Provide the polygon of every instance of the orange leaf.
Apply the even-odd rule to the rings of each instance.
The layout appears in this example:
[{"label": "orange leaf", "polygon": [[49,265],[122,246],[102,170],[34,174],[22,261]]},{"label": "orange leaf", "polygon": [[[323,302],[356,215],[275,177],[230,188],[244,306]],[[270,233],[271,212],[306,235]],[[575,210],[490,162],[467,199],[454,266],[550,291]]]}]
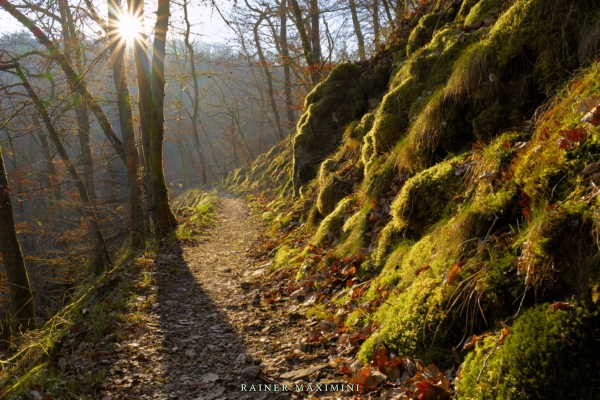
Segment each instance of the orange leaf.
[{"label": "orange leaf", "polygon": [[387,352],[385,347],[383,347],[376,351],[376,352],[373,358],[373,365],[381,372],[385,372],[385,369],[388,362]]},{"label": "orange leaf", "polygon": [[458,279],[462,271],[461,267],[465,264],[463,262],[459,262],[453,266],[444,280],[444,285],[454,285]]},{"label": "orange leaf", "polygon": [[415,270],[415,275],[418,276],[423,272],[431,268],[430,267],[429,265],[425,265],[423,266],[416,271]]}]

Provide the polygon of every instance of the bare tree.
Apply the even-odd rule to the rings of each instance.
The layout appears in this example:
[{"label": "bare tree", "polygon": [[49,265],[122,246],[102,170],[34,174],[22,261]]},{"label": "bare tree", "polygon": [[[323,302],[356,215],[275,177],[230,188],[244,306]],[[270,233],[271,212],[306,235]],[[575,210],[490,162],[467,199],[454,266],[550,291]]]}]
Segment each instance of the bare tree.
[{"label": "bare tree", "polygon": [[20,245],[15,229],[14,219],[12,205],[9,193],[8,180],[7,174],[2,153],[2,148],[0,145],[0,252],[2,256],[2,260],[6,271],[12,305],[14,314],[15,328],[20,331],[36,328],[34,303],[28,275]]}]

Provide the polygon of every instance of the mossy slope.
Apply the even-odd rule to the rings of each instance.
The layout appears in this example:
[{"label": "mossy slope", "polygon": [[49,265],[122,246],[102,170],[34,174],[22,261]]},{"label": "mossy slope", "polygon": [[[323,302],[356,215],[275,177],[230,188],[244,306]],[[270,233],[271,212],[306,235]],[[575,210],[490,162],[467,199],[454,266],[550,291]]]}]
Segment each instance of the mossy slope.
[{"label": "mossy slope", "polygon": [[[305,188],[291,208],[307,212],[298,217],[309,221],[299,232],[310,237],[312,246],[331,247],[331,254],[340,256],[365,255],[360,272],[363,280],[374,279],[363,296],[352,300],[356,306],[370,304],[386,292],[365,320],[379,324],[379,330],[364,342],[359,356],[368,361],[382,345],[400,356],[415,357],[444,366],[463,362],[458,384],[457,398],[486,399],[569,398],[569,384],[576,398],[593,398],[599,387],[595,365],[599,348],[589,333],[598,330],[598,306],[600,299],[600,257],[598,243],[598,202],[600,135],[595,119],[581,119],[598,104],[600,93],[600,62],[591,62],[599,53],[590,32],[596,32],[600,1],[589,0],[445,1],[425,2],[394,36],[395,56],[386,94],[374,109],[350,100],[342,111],[323,101],[335,98],[325,87],[339,81],[338,70],[307,98],[307,107],[294,141],[294,179],[298,179],[301,167],[310,172],[299,181]],[[350,92],[361,79],[354,67],[341,66]],[[542,377],[551,375],[555,392],[548,392]],[[328,153],[311,152],[322,144]],[[582,354],[582,365],[575,365],[577,354]],[[344,92],[345,99],[359,98]]]}]

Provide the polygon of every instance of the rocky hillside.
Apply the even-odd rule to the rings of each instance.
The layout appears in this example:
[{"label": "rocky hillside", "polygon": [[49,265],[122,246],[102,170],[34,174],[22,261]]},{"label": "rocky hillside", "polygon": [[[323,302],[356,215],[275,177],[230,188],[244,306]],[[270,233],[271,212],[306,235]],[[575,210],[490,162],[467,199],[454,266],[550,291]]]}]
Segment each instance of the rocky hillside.
[{"label": "rocky hillside", "polygon": [[[273,268],[296,268],[296,281],[313,283],[304,290],[323,294],[316,301],[331,315],[344,314],[346,328],[357,330],[370,324],[375,328],[361,343],[359,358],[368,363],[380,348],[397,356],[416,358],[443,368],[457,367],[456,392],[460,399],[597,398],[599,389],[600,335],[600,246],[598,241],[600,177],[600,63],[595,60],[600,49],[600,2],[596,0],[441,0],[425,3],[401,22],[384,50],[367,63],[339,65],[306,99],[305,108],[294,135],[244,169],[234,171],[224,184],[234,190],[254,193],[261,200],[279,246],[269,253]],[[353,259],[341,288],[325,277],[333,265]]]}]

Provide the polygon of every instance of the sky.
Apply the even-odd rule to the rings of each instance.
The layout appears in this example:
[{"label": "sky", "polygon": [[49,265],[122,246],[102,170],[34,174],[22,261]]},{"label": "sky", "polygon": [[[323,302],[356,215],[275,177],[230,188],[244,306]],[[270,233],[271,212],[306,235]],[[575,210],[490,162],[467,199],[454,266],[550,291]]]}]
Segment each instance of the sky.
[{"label": "sky", "polygon": [[[191,0],[188,7],[190,20],[192,27],[192,32],[201,34],[192,39],[208,43],[224,43],[232,36],[230,28],[225,24],[219,14],[209,6],[202,0]],[[4,10],[0,10],[0,25],[1,29],[0,33],[24,30],[23,26],[18,22]],[[178,26],[182,26],[183,14],[181,7],[175,4],[171,5],[172,19]],[[153,25],[152,15],[156,8],[155,1],[150,0],[146,2],[147,25],[150,30]],[[105,5],[106,1],[96,2],[99,6],[98,11],[101,17],[106,18],[107,14]],[[220,7],[224,10],[228,10],[231,3],[227,2],[221,2]]]}]

